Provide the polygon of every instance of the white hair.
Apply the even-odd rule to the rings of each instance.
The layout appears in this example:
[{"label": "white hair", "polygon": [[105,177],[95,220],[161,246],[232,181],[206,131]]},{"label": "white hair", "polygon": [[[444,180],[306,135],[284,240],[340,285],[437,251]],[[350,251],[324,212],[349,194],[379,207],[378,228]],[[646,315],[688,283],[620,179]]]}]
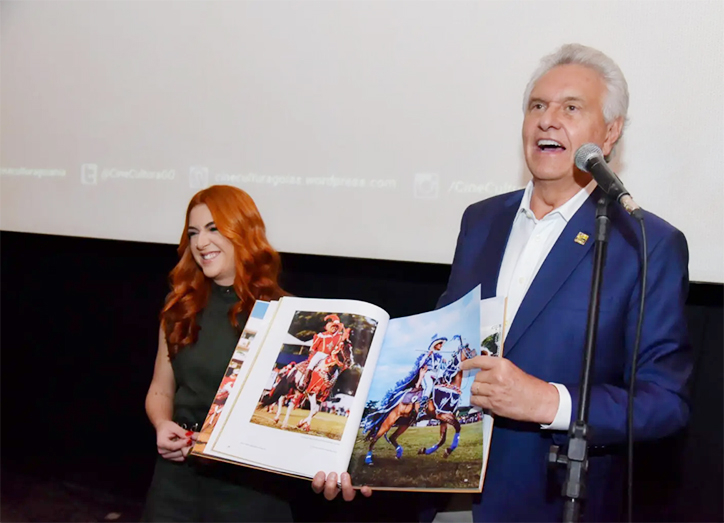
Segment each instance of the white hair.
[{"label": "white hair", "polygon": [[542,58],[540,64],[531,77],[525,91],[523,105],[524,112],[527,110],[531,93],[538,80],[552,69],[561,65],[575,64],[590,68],[600,74],[607,88],[607,92],[603,105],[603,115],[607,124],[620,117],[624,120],[624,127],[627,122],[627,114],[629,102],[628,86],[622,71],[614,61],[602,52],[590,47],[579,44],[566,44],[555,52]]}]

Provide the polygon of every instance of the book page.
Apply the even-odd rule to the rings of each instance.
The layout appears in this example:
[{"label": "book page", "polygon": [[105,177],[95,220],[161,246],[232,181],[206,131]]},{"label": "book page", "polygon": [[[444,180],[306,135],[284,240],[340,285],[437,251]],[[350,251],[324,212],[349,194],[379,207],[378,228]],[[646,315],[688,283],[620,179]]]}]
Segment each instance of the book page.
[{"label": "book page", "polygon": [[248,318],[233,354],[223,380],[219,386],[213,403],[200,432],[197,440],[192,450],[193,454],[205,454],[207,446],[212,447],[220,431],[215,430],[224,417],[224,406],[231,400],[232,404],[244,384],[256,357],[258,350],[265,338],[271,322],[275,315],[279,301],[268,302],[257,299]]},{"label": "book page", "polygon": [[348,300],[327,300],[284,297],[280,301],[272,324],[261,346],[243,387],[234,398],[226,416],[221,419],[218,435],[212,445],[207,446],[206,453],[220,458],[294,475],[311,478],[320,470],[341,472],[345,470],[364,408],[365,400],[389,317],[385,311],[371,304]]},{"label": "book page", "polygon": [[412,316],[390,320],[365,408],[365,416],[360,425],[349,468],[354,485],[367,485],[376,489],[446,491],[453,492],[480,491],[484,467],[483,414],[474,411],[470,403],[470,388],[476,371],[462,371],[461,362],[480,353],[481,329],[480,286],[459,300],[441,309]]},{"label": "book page", "polygon": [[[506,297],[494,297],[480,301],[480,325],[481,331],[480,340],[480,354],[495,357],[503,357],[503,342],[504,338]],[[481,479],[484,481],[493,434],[494,419],[490,413],[486,411],[481,412],[476,406],[472,411],[478,416],[482,415],[483,435],[483,475]],[[481,490],[484,485],[481,481]]]}]

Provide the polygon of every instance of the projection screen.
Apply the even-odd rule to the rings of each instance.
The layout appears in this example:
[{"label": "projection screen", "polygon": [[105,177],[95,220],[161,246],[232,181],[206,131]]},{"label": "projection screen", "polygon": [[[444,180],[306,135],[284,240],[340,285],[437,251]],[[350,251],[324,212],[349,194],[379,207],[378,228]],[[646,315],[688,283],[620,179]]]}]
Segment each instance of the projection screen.
[{"label": "projection screen", "polygon": [[186,203],[196,191],[214,183],[241,186],[255,199],[267,224],[270,241],[279,251],[367,258],[451,263],[461,215],[469,203],[525,186],[530,177],[521,152],[522,93],[540,58],[566,42],[579,42],[603,50],[620,65],[628,80],[631,98],[628,126],[613,165],[639,204],[683,230],[689,240],[691,280],[724,283],[723,213],[724,75],[724,3],[719,0],[641,1],[326,1],[3,1],[0,5],[0,126],[0,223],[3,230],[176,244],[181,236]]}]

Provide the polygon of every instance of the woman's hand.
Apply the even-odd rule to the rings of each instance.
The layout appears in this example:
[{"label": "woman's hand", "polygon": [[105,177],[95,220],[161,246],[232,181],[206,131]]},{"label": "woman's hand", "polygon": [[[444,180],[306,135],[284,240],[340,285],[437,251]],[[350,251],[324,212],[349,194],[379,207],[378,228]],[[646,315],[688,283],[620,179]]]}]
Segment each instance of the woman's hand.
[{"label": "woman's hand", "polygon": [[157,445],[158,453],[166,460],[181,462],[185,460],[199,434],[185,429],[170,420],[159,423],[157,427]]},{"label": "woman's hand", "polygon": [[[337,474],[333,472],[327,475],[323,471],[319,471],[314,477],[312,481],[312,488],[317,494],[322,493],[327,500],[333,500],[341,492],[345,501],[352,501],[356,495],[356,491],[352,486],[351,478],[348,472],[341,473],[341,490],[337,482]],[[361,495],[368,497],[372,495],[372,491],[369,487],[365,486],[360,489]]]}]

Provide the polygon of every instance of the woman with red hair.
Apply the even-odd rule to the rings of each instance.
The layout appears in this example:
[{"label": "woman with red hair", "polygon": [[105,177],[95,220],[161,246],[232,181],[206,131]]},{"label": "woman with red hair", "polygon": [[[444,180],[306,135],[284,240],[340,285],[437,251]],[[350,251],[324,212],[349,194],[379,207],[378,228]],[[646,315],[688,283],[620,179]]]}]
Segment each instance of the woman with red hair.
[{"label": "woman with red hair", "polygon": [[254,202],[246,192],[232,186],[212,186],[196,194],[188,205],[185,224],[178,251],[180,260],[170,275],[171,290],[162,309],[158,351],[152,381],[146,397],[146,412],[156,430],[158,458],[143,517],[148,521],[288,521],[292,519],[288,500],[294,485],[282,478],[247,468],[186,458],[214,399],[255,299],[274,300],[285,294],[277,282],[280,266],[279,254],[267,242],[264,223]]}]

